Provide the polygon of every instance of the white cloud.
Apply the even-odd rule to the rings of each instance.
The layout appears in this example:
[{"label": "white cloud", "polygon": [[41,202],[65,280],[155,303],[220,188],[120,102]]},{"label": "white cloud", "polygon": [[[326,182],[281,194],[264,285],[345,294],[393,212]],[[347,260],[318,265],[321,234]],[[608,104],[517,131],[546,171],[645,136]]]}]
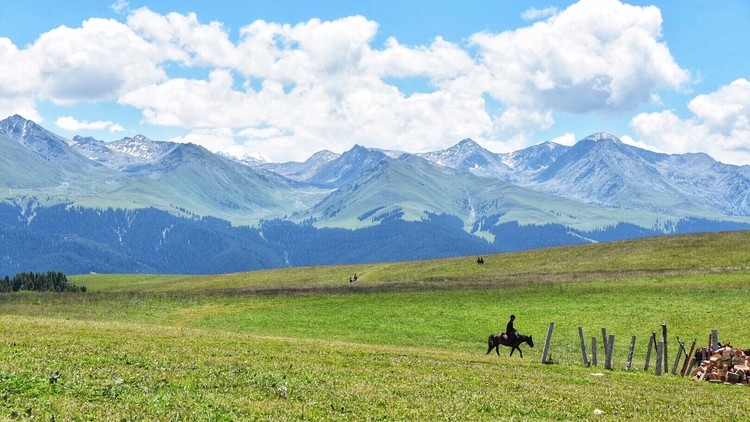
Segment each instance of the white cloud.
[{"label": "white cloud", "polygon": [[212,128],[211,130],[199,129],[194,130],[185,136],[172,138],[168,141],[183,143],[191,143],[202,146],[214,152],[221,151],[227,152],[233,155],[240,156],[242,155],[240,150],[236,149],[236,145],[232,131],[227,128],[217,130]]},{"label": "white cloud", "polygon": [[556,143],[563,145],[571,146],[575,144],[578,140],[575,135],[574,133],[570,133],[568,132],[555,138],[550,141]]},{"label": "white cloud", "polygon": [[677,89],[689,81],[689,74],[674,62],[666,45],[659,41],[661,30],[661,14],[657,8],[625,5],[615,0],[582,0],[548,20],[516,30],[497,34],[483,33],[475,34],[471,39],[478,49],[480,62],[489,72],[488,93],[505,104],[511,104],[531,110],[545,110],[571,113],[608,112],[617,113],[633,109],[639,104],[650,101],[654,92],[662,88]]},{"label": "white cloud", "polygon": [[121,125],[108,121],[95,121],[91,122],[87,121],[80,121],[71,116],[64,116],[58,118],[55,123],[59,128],[70,131],[93,130],[106,130],[112,133],[125,131]]},{"label": "white cloud", "polygon": [[145,42],[149,44],[158,54],[159,62],[174,61],[186,66],[235,67],[239,58],[238,51],[230,40],[228,34],[221,23],[216,21],[201,25],[196,14],[192,13],[185,15],[177,13],[170,13],[166,15],[160,15],[146,8],[140,8],[132,13],[127,20],[127,26]]},{"label": "white cloud", "polygon": [[[583,0],[560,12],[553,8],[527,10],[526,17],[537,19],[552,17],[516,31],[474,34],[466,46],[436,36],[429,45],[405,46],[392,37],[379,49],[372,46],[379,24],[359,15],[328,21],[314,19],[294,25],[257,20],[239,29],[235,40],[221,22],[202,23],[197,15],[173,13],[162,15],[145,8],[129,12],[126,23],[102,19],[89,19],[79,28],[58,27],[42,35],[33,45],[19,51],[9,40],[0,38],[0,55],[7,59],[0,63],[0,111],[9,98],[28,98],[22,109],[27,111],[40,101],[67,104],[116,100],[119,104],[140,110],[146,124],[187,128],[192,133],[182,138],[228,150],[241,146],[248,154],[260,151],[271,159],[304,159],[321,148],[341,152],[355,143],[381,148],[425,151],[443,148],[469,136],[479,141],[498,142],[522,146],[533,133],[553,126],[555,113],[620,113],[657,98],[660,88],[677,89],[689,81],[689,74],[675,63],[666,45],[661,40],[661,15],[657,8],[624,5],[616,0]],[[411,80],[421,81],[423,89],[412,93],[399,84]],[[129,9],[128,3],[120,0],[112,6],[116,11]],[[69,128],[86,122],[63,121]]]},{"label": "white cloud", "polygon": [[550,6],[542,9],[532,8],[528,9],[522,13],[521,17],[525,20],[535,20],[547,18],[554,15],[558,13],[558,9],[554,6]]},{"label": "white cloud", "polygon": [[151,58],[155,50],[124,25],[113,20],[91,19],[84,22],[81,28],[59,27],[41,35],[34,43],[24,50],[19,50],[6,39],[0,39],[0,54],[3,58],[0,68],[0,95],[4,96],[8,94],[61,104],[114,99],[121,93],[148,83],[164,79],[166,75]]},{"label": "white cloud", "polygon": [[[468,72],[474,64],[467,52],[437,37],[430,47],[406,48],[393,39],[383,51],[372,50],[369,44],[378,26],[362,17],[357,16],[329,22],[314,20],[293,26],[257,21],[242,30],[236,56],[257,58],[249,61],[236,60],[236,68],[212,71],[207,80],[180,78],[146,86],[121,96],[120,103],[142,109],[146,122],[158,125],[172,125],[204,130],[210,127],[233,127],[248,149],[256,145],[272,156],[274,151],[287,156],[293,151],[296,159],[304,159],[314,152],[324,148],[342,151],[357,143],[375,147],[394,148],[430,147],[436,141],[461,139],[467,132],[490,131],[491,124],[480,96],[469,96],[435,88],[433,92],[405,96],[394,86],[384,82],[383,78],[419,76],[433,80],[435,85],[461,72]],[[149,12],[141,10],[139,20],[139,33],[147,33],[144,18],[154,19]],[[271,137],[254,135],[263,128],[274,128],[278,136]],[[179,57],[175,54],[166,54],[172,59],[187,62],[204,56]],[[164,27],[169,32],[169,22],[162,21],[152,27],[154,32]],[[260,79],[260,86],[250,85],[248,77]],[[182,50],[198,51],[187,44]],[[226,38],[215,36],[220,44]],[[160,37],[167,42],[174,38]]]},{"label": "white cloud", "polygon": [[642,143],[655,149],[677,153],[704,151],[717,160],[728,163],[741,164],[750,163],[750,81],[743,78],[719,88],[716,92],[696,96],[687,106],[693,115],[685,119],[680,118],[674,111],[670,110],[654,113],[640,113],[632,119],[631,125]]},{"label": "white cloud", "polygon": [[118,0],[110,6],[111,9],[117,13],[123,13],[129,9],[129,2],[125,0]]},{"label": "white cloud", "polygon": [[697,118],[710,128],[710,130],[731,138],[736,138],[750,133],[750,82],[746,79],[742,78],[734,81],[729,86],[724,86],[714,93],[699,95],[689,102],[688,106]]},{"label": "white cloud", "polygon": [[24,97],[4,96],[0,95],[0,120],[13,115],[17,114],[41,124],[44,120],[37,110],[36,105],[31,99]]},{"label": "white cloud", "polygon": [[471,72],[475,66],[474,60],[467,51],[452,43],[448,42],[440,37],[435,38],[431,45],[427,46],[408,47],[401,44],[396,39],[391,37],[386,42],[384,50],[369,53],[362,61],[362,65],[368,70],[381,77],[405,78],[415,76],[421,76],[430,79],[437,85],[442,81],[454,78],[459,75]]},{"label": "white cloud", "polygon": [[38,61],[32,53],[27,50],[19,50],[8,38],[0,38],[0,68],[0,98],[7,100],[14,97],[31,97],[34,91],[38,86]]}]

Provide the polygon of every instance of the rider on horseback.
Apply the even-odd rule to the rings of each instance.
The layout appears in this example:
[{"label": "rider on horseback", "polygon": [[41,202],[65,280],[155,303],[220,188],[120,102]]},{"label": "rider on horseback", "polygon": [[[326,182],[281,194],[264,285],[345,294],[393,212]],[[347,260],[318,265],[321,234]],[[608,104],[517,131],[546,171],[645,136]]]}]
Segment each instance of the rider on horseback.
[{"label": "rider on horseback", "polygon": [[511,340],[517,338],[517,331],[514,327],[514,325],[515,315],[511,314],[510,316],[510,320],[508,322],[506,326],[506,330],[505,332],[508,339],[509,340]]}]

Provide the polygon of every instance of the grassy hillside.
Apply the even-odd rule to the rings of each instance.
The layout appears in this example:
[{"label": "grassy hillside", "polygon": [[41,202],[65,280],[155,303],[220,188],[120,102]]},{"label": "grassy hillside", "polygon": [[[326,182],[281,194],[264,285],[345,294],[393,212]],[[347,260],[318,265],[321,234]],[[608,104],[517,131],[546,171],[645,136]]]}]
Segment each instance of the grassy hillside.
[{"label": "grassy hillside", "polygon": [[[677,236],[665,236],[616,242],[562,247],[484,256],[485,265],[477,265],[474,257],[466,257],[420,261],[339,266],[304,267],[208,276],[110,275],[83,275],[70,278],[74,283],[86,285],[91,291],[112,292],[190,292],[197,293],[217,290],[258,291],[302,291],[314,289],[325,289],[347,291],[365,291],[395,289],[451,288],[455,289],[494,288],[525,285],[570,283],[576,281],[610,281],[648,274],[655,276],[662,274],[701,274],[705,275],[750,268],[750,232],[728,232]],[[351,284],[347,281],[355,273],[359,274],[358,283]]]},{"label": "grassy hillside", "polygon": [[[623,419],[700,420],[722,415],[731,419],[745,419],[750,400],[747,387],[701,383],[671,375],[656,376],[644,368],[648,337],[666,323],[669,329],[670,368],[676,352],[676,338],[705,343],[711,329],[717,329],[721,340],[750,349],[750,335],[745,317],[750,279],[750,237],[746,232],[659,238],[485,256],[485,265],[477,265],[474,257],[402,263],[288,269],[202,277],[116,275],[92,275],[69,277],[72,283],[88,286],[88,294],[0,294],[0,392],[5,400],[0,419],[37,418],[116,420],[142,419],[233,420],[424,420],[554,420]],[[517,315],[516,328],[535,338],[536,348],[522,346],[525,357],[485,355],[487,334],[502,330],[510,312]],[[577,329],[582,326],[588,339],[601,336],[601,327],[615,335],[613,370],[583,366]],[[540,364],[544,336],[550,322],[556,322],[550,347],[554,365]],[[624,371],[631,335],[637,338],[633,369]],[[359,280],[348,282],[356,271]]]}]

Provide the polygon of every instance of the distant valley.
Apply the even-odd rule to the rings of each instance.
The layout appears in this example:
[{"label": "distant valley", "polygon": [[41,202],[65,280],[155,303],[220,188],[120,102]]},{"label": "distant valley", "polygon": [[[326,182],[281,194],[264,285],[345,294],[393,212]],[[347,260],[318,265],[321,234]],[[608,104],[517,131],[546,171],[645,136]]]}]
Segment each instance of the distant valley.
[{"label": "distant valley", "polygon": [[633,147],[606,133],[595,133],[570,147],[548,142],[510,153],[492,153],[468,138],[443,151],[423,153],[378,150],[358,145],[341,154],[323,150],[303,162],[271,163],[213,153],[198,145],[156,141],[141,135],[110,142],[81,137],[65,139],[18,115],[0,121],[0,189],[0,276],[25,271],[191,273],[217,273],[281,267],[408,260],[482,254],[561,245],[690,232],[750,229],[750,166],[723,165],[704,154],[661,154]]}]

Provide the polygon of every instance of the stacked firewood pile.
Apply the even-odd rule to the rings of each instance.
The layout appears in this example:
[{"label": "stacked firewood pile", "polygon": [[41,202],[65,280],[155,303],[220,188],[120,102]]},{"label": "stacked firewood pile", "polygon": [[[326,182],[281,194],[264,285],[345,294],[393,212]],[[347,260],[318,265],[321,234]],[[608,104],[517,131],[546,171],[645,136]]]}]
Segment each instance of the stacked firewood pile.
[{"label": "stacked firewood pile", "polygon": [[[750,386],[750,350],[744,350],[726,345],[715,350],[709,355],[707,360],[701,360],[700,364],[698,368],[692,372],[692,379],[711,382],[736,383],[741,383]],[[696,355],[696,361],[701,359],[699,351]],[[703,353],[705,357],[705,348]]]}]

